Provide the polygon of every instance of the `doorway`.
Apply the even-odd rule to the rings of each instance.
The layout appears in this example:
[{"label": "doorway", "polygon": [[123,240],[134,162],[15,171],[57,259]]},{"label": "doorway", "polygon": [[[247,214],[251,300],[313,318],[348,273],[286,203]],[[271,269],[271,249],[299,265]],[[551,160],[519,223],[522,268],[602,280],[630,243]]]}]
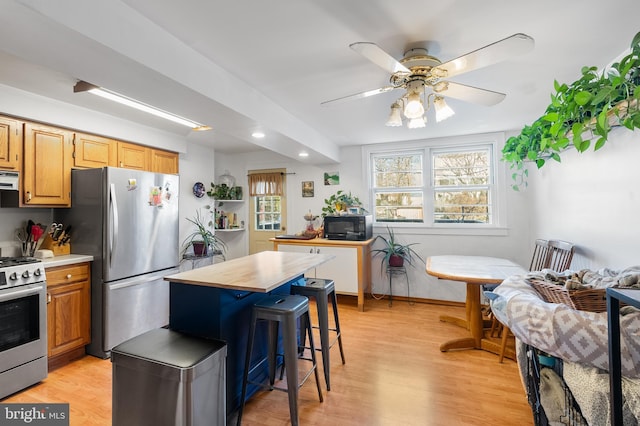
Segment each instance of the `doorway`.
[{"label": "doorway", "polygon": [[263,251],[273,250],[273,242],[269,240],[277,235],[285,233],[286,229],[286,169],[249,170],[250,203],[249,210],[249,255]]}]

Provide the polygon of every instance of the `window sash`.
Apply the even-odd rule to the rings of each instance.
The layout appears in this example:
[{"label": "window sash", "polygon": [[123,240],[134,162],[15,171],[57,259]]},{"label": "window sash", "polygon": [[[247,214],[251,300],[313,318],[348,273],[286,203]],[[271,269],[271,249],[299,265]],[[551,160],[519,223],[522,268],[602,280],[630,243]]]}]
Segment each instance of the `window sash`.
[{"label": "window sash", "polygon": [[[367,151],[371,198],[375,223],[391,222],[398,223],[412,222],[427,227],[492,227],[501,226],[498,222],[499,200],[505,194],[499,193],[496,180],[497,166],[495,160],[496,150],[502,135],[481,135],[475,140],[471,137],[451,138],[451,141],[418,148],[415,143],[405,144],[405,149],[381,150],[373,146]],[[390,171],[378,166],[386,164],[384,159],[395,159],[410,156],[421,156],[422,170],[409,167],[405,171],[392,167]],[[422,183],[418,186],[409,179],[401,186],[382,185],[379,178],[386,173],[403,173],[421,177]],[[472,161],[474,155],[483,161],[477,166],[470,162],[456,165],[450,161],[448,165],[442,161],[455,159],[458,154],[468,154]],[[407,194],[412,194],[412,201],[421,198],[419,203],[382,203],[381,199],[391,196],[401,197]],[[417,214],[411,210],[420,210],[422,214]],[[456,139],[467,139],[457,143]],[[445,199],[450,205],[442,204]],[[387,161],[386,165],[394,163]]]}]

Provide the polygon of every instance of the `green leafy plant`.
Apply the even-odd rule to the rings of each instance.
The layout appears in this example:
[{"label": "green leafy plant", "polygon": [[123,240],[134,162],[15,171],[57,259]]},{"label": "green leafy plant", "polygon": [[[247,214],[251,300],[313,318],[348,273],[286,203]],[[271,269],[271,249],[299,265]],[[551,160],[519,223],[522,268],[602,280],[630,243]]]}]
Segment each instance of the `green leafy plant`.
[{"label": "green leafy plant", "polygon": [[195,230],[187,236],[183,242],[183,256],[188,252],[189,248],[200,242],[206,246],[203,255],[207,253],[210,248],[212,251],[222,253],[223,258],[227,248],[226,243],[214,235],[212,231],[213,227],[213,220],[206,222],[206,220],[200,212],[200,210],[196,210],[196,214],[194,218],[187,218],[187,220],[195,226]]},{"label": "green leafy plant", "polygon": [[366,210],[362,208],[362,204],[358,197],[353,195],[349,192],[348,194],[342,191],[343,190],[339,190],[334,194],[324,200],[325,205],[322,209],[322,217],[329,215],[333,215],[338,214],[343,211],[350,207],[358,207],[366,212]]},{"label": "green leafy plant", "polygon": [[640,109],[637,104],[640,99],[640,32],[635,35],[631,43],[631,53],[601,72],[595,67],[582,67],[582,76],[570,85],[554,82],[554,92],[551,96],[551,103],[546,109],[544,114],[531,124],[524,127],[519,135],[511,137],[507,140],[502,151],[502,160],[511,164],[513,182],[513,189],[517,190],[522,186],[526,186],[527,170],[524,162],[534,162],[539,169],[550,159],[561,162],[560,154],[572,144],[580,153],[589,150],[594,139],[594,151],[601,149],[607,141],[612,126],[623,126],[630,130],[640,128]]},{"label": "green leafy plant", "polygon": [[394,267],[392,257],[398,257],[411,266],[418,259],[424,263],[424,259],[411,247],[419,243],[402,244],[397,241],[393,229],[387,226],[387,230],[388,236],[378,235],[374,238],[374,243],[379,240],[383,242],[384,246],[382,248],[372,249],[372,257],[382,256],[381,272],[385,265],[389,265],[391,260],[392,265]]}]

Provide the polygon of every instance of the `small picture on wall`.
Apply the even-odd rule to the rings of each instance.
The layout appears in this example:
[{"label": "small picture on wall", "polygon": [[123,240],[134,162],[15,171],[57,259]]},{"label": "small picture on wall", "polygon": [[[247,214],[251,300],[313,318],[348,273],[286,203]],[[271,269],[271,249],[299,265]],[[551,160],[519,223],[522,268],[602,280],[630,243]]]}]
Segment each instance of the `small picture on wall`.
[{"label": "small picture on wall", "polygon": [[339,177],[339,173],[340,172],[337,171],[333,172],[324,172],[324,184],[327,185],[338,185],[340,182]]},{"label": "small picture on wall", "polygon": [[312,181],[303,181],[302,184],[302,197],[314,197],[314,182]]}]

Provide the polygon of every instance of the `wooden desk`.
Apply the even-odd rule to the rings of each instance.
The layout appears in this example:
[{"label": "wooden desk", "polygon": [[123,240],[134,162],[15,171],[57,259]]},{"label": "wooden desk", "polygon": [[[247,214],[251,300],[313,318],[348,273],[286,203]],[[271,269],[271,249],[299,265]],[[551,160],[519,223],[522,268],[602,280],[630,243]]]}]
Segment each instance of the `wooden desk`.
[{"label": "wooden desk", "polygon": [[[244,360],[253,305],[268,294],[289,294],[290,284],[303,279],[304,273],[332,259],[332,255],[266,251],[248,256],[167,276],[163,279],[170,281],[170,313],[169,328],[181,332],[202,337],[222,340],[227,343],[226,380],[227,415],[231,416],[240,406],[240,401]],[[254,355],[258,358],[266,356],[267,349],[266,332],[264,332],[261,343],[256,344]],[[250,385],[246,396],[250,396],[258,390],[258,386]],[[267,376],[267,366],[265,362],[263,374]]]},{"label": "wooden desk", "polygon": [[447,316],[440,316],[441,321],[450,322],[468,329],[471,333],[471,337],[455,339],[441,344],[440,350],[445,351],[453,349],[481,349],[500,354],[500,344],[485,338],[484,333],[481,306],[480,288],[482,284],[499,284],[510,275],[523,274],[527,272],[521,266],[507,259],[477,256],[467,256],[445,255],[443,256],[432,256],[427,259],[426,266],[426,272],[430,275],[443,279],[462,282],[466,282],[466,319]]},{"label": "wooden desk", "polygon": [[358,311],[364,311],[365,291],[371,288],[371,249],[374,239],[362,241],[338,240],[332,240],[321,238],[302,240],[273,238],[269,241],[274,242],[274,250],[286,252],[324,253],[335,255],[334,260],[318,269],[313,277],[320,278],[333,279],[335,283],[335,290],[337,294],[357,295]]}]

